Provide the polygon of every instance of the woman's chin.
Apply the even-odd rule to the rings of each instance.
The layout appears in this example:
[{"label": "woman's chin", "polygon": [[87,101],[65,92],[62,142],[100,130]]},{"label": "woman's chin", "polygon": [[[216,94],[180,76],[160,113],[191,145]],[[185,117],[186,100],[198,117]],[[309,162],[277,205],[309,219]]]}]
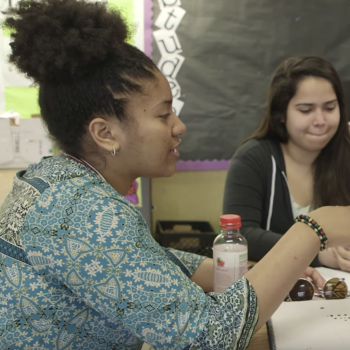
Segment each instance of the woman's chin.
[{"label": "woman's chin", "polygon": [[159,176],[160,177],[171,177],[176,171],[176,164],[174,164],[174,165],[170,167],[163,172],[163,175]]}]

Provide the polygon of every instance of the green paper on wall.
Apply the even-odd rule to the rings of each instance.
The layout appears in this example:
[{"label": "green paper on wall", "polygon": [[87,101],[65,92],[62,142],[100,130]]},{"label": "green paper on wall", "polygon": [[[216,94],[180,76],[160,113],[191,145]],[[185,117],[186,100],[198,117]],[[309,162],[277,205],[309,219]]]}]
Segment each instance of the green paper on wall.
[{"label": "green paper on wall", "polygon": [[[134,23],[134,7],[133,0],[111,0],[107,2],[111,8],[115,8],[121,12],[125,21],[126,21],[131,28],[132,30]],[[128,41],[129,44],[134,44],[134,41],[132,36]]]},{"label": "green paper on wall", "polygon": [[40,114],[40,109],[38,103],[38,87],[5,87],[5,97],[6,111],[14,110],[20,114],[21,118],[31,118],[32,115],[36,114]]}]

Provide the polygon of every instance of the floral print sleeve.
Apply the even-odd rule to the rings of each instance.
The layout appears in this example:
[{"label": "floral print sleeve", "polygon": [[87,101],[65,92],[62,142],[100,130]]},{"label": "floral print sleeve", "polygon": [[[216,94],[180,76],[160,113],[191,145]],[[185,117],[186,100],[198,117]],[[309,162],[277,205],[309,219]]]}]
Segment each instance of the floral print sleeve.
[{"label": "floral print sleeve", "polygon": [[168,248],[164,248],[165,251],[169,259],[173,261],[176,265],[178,265],[181,269],[186,275],[187,277],[191,277],[200,264],[206,257],[195,254],[177,250],[176,249]]},{"label": "floral print sleeve", "polygon": [[249,281],[243,278],[237,281],[223,293],[209,293],[207,296],[209,300],[207,305],[208,311],[208,323],[203,331],[192,344],[190,350],[209,349],[246,349],[249,345],[251,339],[253,335],[258,318],[258,307],[256,295]]},{"label": "floral print sleeve", "polygon": [[[26,216],[21,234],[22,244],[28,260],[42,280],[31,292],[28,284],[26,302],[38,316],[44,318],[46,314],[38,310],[53,310],[47,318],[50,329],[50,342],[57,344],[64,341],[70,343],[63,349],[80,349],[86,338],[90,336],[89,349],[140,349],[143,341],[158,349],[244,349],[248,346],[258,318],[258,312],[256,296],[249,282],[244,278],[238,281],[222,294],[210,293],[206,295],[200,287],[190,281],[189,277],[205,257],[162,248],[153,239],[140,212],[120,196],[98,181],[79,177],[46,188],[31,207]],[[53,300],[55,295],[66,295],[67,300],[53,303],[46,293],[51,293]],[[60,320],[54,319],[53,313],[59,315],[60,308],[64,308]],[[110,339],[102,347],[98,339]],[[26,279],[34,278],[32,274]],[[113,336],[116,342],[113,346]]]}]

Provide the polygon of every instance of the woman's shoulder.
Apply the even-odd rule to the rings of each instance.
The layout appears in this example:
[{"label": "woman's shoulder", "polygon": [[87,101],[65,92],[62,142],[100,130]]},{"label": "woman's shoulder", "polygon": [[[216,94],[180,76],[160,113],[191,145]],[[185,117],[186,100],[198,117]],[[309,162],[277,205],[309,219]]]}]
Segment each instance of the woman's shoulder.
[{"label": "woman's shoulder", "polygon": [[79,192],[79,196],[83,196],[86,200],[97,201],[102,201],[106,204],[109,202],[114,205],[129,206],[133,207],[125,197],[120,194],[105,181],[101,176],[77,161],[62,157],[47,157],[42,159],[39,163],[30,165],[27,170],[22,175],[22,179],[26,182],[34,183],[34,185],[39,181],[33,182],[33,179],[41,179],[45,185],[41,189],[46,190],[45,197],[50,192],[60,193],[60,198],[64,195],[68,196],[76,196]]},{"label": "woman's shoulder", "polygon": [[251,156],[255,155],[259,157],[260,156],[264,156],[268,155],[269,156],[274,155],[280,152],[280,146],[278,141],[270,139],[250,139],[241,145],[237,150],[234,155],[234,157],[238,157]]}]

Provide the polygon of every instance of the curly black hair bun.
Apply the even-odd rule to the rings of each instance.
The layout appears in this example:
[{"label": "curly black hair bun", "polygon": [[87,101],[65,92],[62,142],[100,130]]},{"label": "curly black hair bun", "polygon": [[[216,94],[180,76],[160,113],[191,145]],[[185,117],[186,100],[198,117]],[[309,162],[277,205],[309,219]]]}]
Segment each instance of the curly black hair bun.
[{"label": "curly black hair bun", "polygon": [[123,51],[123,43],[129,38],[131,33],[121,13],[116,10],[108,9],[105,3],[98,2],[94,3],[81,0],[44,0],[40,1],[30,0],[23,0],[18,3],[16,8],[12,8],[9,13],[10,17],[5,20],[4,25],[11,30],[12,50],[9,61],[15,64],[20,70],[37,83],[50,82],[67,82],[83,78],[88,75],[93,74],[94,68],[111,60],[118,60],[118,53]]}]

